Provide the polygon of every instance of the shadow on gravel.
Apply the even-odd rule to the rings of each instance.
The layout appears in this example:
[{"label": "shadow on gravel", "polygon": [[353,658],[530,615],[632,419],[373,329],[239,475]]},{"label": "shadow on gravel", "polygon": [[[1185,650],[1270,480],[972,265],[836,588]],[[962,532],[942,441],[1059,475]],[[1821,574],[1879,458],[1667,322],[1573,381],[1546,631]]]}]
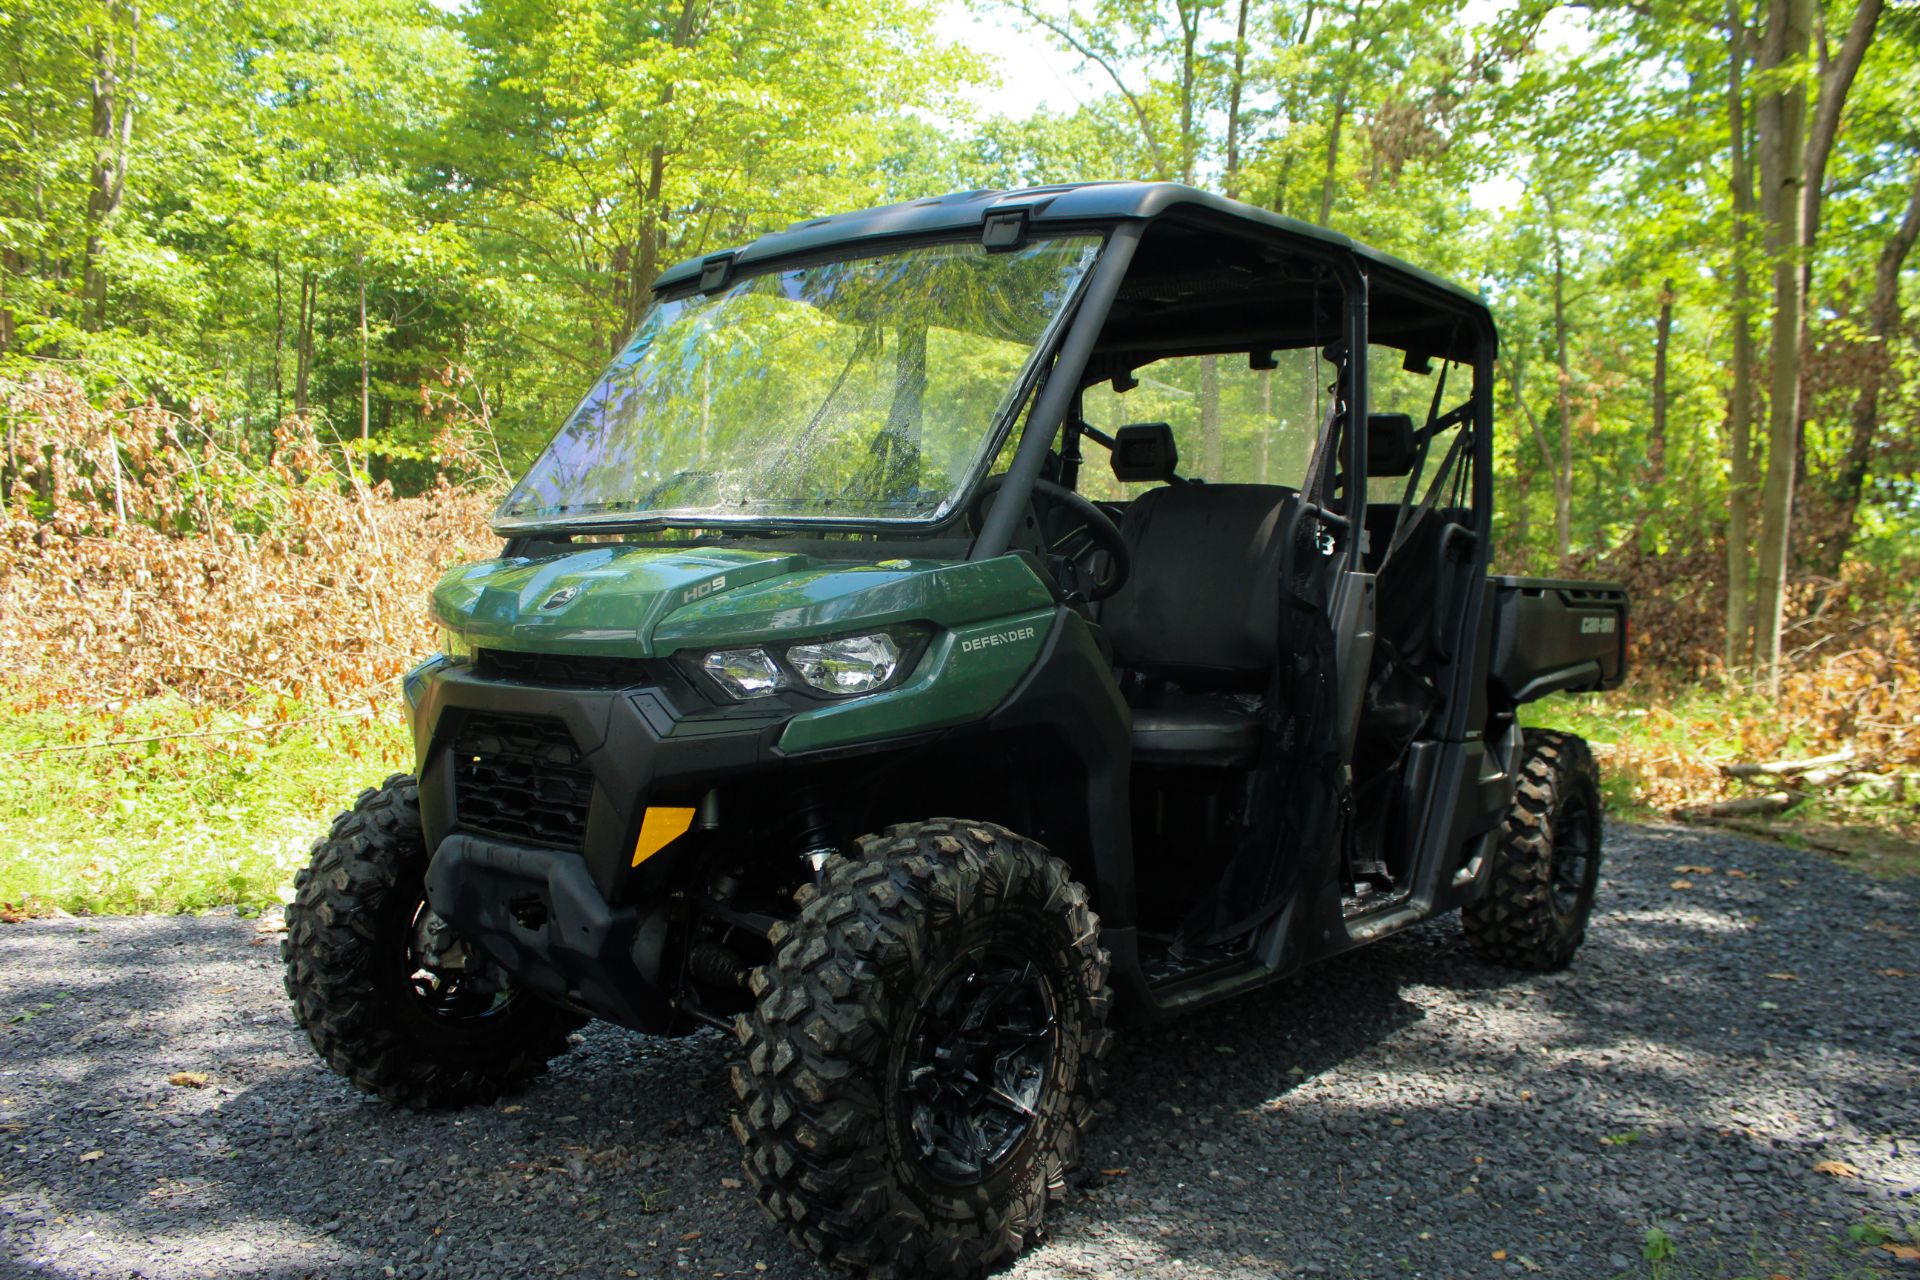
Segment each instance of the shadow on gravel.
[{"label": "shadow on gravel", "polygon": [[[1712,867],[1690,842],[1624,840],[1587,948],[1564,974],[1516,974],[1474,961],[1447,920],[1328,963],[1263,995],[1123,1039],[1114,1064],[1115,1110],[1096,1140],[1096,1163],[1124,1171],[1096,1177],[1063,1234],[1098,1238],[1129,1267],[1156,1273],[1177,1261],[1224,1273],[1277,1274],[1308,1264],[1335,1274],[1647,1274],[1640,1254],[1646,1228],[1658,1223],[1686,1261],[1673,1275],[1890,1275],[1894,1257],[1848,1240],[1849,1226],[1920,1227],[1920,1036],[1909,1016],[1920,954],[1910,937],[1867,928],[1879,910],[1914,918],[1914,886],[1873,885],[1801,856],[1743,842],[1711,841]],[[1827,1160],[1844,1161],[1843,1177],[1816,1171]],[[1834,892],[1804,892],[1816,877]]]},{"label": "shadow on gravel", "polygon": [[[1880,886],[1767,846],[1630,831],[1616,841],[1601,912],[1576,966],[1561,975],[1515,974],[1478,964],[1446,920],[1331,962],[1264,993],[1162,1026],[1126,1028],[1112,1059],[1111,1102],[1049,1245],[1018,1262],[1014,1275],[1356,1276],[1644,1276],[1639,1244],[1655,1222],[1677,1242],[1677,1277],[1787,1274],[1797,1280],[1892,1274],[1887,1258],[1845,1240],[1851,1224],[1920,1225],[1920,1047],[1907,972],[1920,975],[1915,886]],[[54,1007],[0,1033],[0,1243],[48,1276],[461,1276],[578,1275],[821,1276],[764,1221],[740,1181],[723,1069],[731,1044],[717,1033],[664,1042],[597,1027],[526,1094],[475,1112],[417,1116],[363,1098],[317,1063],[287,1014],[272,943],[255,948],[248,923],[171,920],[1,935],[0,1014]],[[167,1084],[181,1069],[208,1075],[204,1090]],[[1855,1177],[1819,1174],[1821,1160],[1845,1161]]]}]

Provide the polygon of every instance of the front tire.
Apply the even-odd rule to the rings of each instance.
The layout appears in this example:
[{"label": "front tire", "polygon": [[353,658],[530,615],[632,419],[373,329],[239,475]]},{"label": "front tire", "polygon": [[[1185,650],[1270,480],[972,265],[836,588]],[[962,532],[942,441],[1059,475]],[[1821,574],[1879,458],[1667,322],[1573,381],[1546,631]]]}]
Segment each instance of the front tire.
[{"label": "front tire", "polygon": [[1038,844],[993,824],[946,819],[894,827],[861,841],[857,858],[832,858],[791,926],[775,926],[772,962],[752,976],[756,1007],[737,1024],[745,1059],[731,1070],[740,1105],[732,1124],[745,1149],[744,1168],[764,1208],[798,1246],[825,1260],[879,1277],[971,1277],[1009,1260],[1037,1237],[1047,1205],[1078,1161],[1108,1045],[1108,962],[1084,888]]},{"label": "front tire", "polygon": [[1462,910],[1463,926],[1469,946],[1484,961],[1526,970],[1549,971],[1566,966],[1582,942],[1595,896],[1601,860],[1602,830],[1597,768],[1585,740],[1559,732],[1528,729],[1524,734],[1520,779],[1495,852],[1490,884],[1482,897]]},{"label": "front tire", "polygon": [[[395,774],[376,790],[366,790],[314,848],[310,865],[297,875],[282,948],[286,985],[298,1022],[323,1060],[361,1089],[412,1108],[431,1109],[489,1102],[544,1072],[549,1059],[565,1051],[577,1017],[489,979],[483,958],[471,954],[424,905],[427,858],[414,778]],[[421,959],[422,939],[428,937],[437,964]]]}]

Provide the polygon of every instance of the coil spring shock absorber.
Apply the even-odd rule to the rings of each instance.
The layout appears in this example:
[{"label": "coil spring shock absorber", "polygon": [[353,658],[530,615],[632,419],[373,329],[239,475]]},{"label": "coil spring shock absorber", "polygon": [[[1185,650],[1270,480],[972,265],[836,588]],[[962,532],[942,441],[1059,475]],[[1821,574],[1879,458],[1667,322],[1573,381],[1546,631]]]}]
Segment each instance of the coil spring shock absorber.
[{"label": "coil spring shock absorber", "polygon": [[794,815],[792,823],[792,842],[816,881],[821,876],[828,857],[840,852],[840,842],[833,832],[819,788],[809,786],[798,789],[794,797]]}]

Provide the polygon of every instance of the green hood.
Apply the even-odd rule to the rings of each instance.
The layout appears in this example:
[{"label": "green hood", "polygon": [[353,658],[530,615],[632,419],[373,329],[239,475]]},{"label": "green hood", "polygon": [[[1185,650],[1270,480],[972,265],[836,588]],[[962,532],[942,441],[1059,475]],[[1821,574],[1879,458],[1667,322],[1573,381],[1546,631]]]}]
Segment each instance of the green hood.
[{"label": "green hood", "polygon": [[1051,606],[1051,595],[1024,562],[1012,555],[976,562],[886,560],[876,564],[827,561],[804,555],[728,548],[679,549],[597,546],[555,556],[497,559],[450,570],[433,591],[433,609],[440,622],[475,646],[521,651],[645,657],[732,643],[770,643],[910,621],[950,627]]}]

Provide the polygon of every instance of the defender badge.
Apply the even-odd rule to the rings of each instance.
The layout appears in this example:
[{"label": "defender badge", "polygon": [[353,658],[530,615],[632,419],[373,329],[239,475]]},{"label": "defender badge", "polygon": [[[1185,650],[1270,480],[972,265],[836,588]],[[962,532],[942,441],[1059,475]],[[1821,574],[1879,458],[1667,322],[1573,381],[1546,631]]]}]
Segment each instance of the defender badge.
[{"label": "defender badge", "polygon": [[573,600],[579,593],[579,586],[566,586],[557,590],[545,600],[540,608],[549,610],[560,608]]}]

